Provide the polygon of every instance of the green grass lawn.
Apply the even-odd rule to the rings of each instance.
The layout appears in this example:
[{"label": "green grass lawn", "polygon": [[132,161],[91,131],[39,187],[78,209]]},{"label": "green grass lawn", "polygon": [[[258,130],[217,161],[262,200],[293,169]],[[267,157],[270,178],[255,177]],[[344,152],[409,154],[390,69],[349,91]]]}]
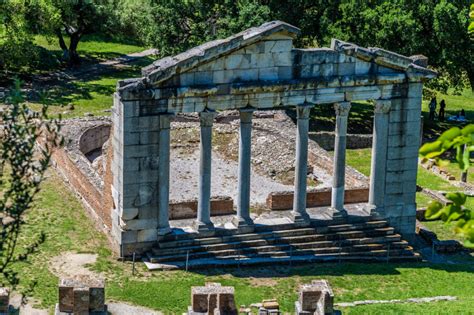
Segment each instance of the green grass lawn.
[{"label": "green grass lawn", "polygon": [[[85,35],[79,43],[77,51],[83,58],[91,58],[99,60],[107,60],[123,55],[137,52],[145,50],[146,48],[138,45],[118,42],[114,40],[96,35]],[[35,44],[53,52],[57,52],[61,55],[61,50],[56,37],[48,37],[41,35],[36,35],[34,42]],[[67,45],[69,45],[69,37],[64,37]]]},{"label": "green grass lawn", "polygon": [[[128,78],[139,77],[143,66],[151,63],[153,59],[149,57],[145,57],[130,63],[130,67],[98,75],[90,76],[82,80],[73,81],[54,88],[47,91],[47,101],[51,106],[49,110],[51,114],[56,115],[61,113],[64,118],[83,117],[85,113],[90,113],[97,116],[106,116],[110,115],[109,111],[113,103],[113,94],[116,89],[116,84],[118,80]],[[37,110],[42,106],[38,103],[31,102],[30,105],[32,109]],[[69,104],[74,104],[74,110],[70,110],[65,106]]]},{"label": "green grass lawn", "polygon": [[50,259],[66,251],[94,253],[99,254],[99,260],[90,268],[103,273],[107,280],[106,293],[108,299],[124,301],[163,311],[168,314],[178,314],[184,312],[190,303],[190,286],[202,285],[206,282],[212,281],[235,287],[237,305],[259,302],[263,299],[277,298],[284,312],[292,312],[297,295],[298,285],[316,279],[328,279],[335,290],[336,302],[346,302],[369,299],[401,299],[442,295],[453,295],[458,297],[458,301],[421,304],[375,305],[342,309],[344,313],[356,314],[379,313],[399,313],[422,314],[443,312],[452,313],[467,313],[474,302],[474,297],[471,292],[474,279],[474,265],[471,257],[457,265],[412,263],[400,264],[371,264],[369,269],[367,264],[318,264],[292,267],[284,266],[270,266],[262,268],[220,269],[213,269],[201,271],[191,271],[147,272],[142,264],[138,264],[138,273],[131,275],[132,263],[116,261],[108,249],[105,237],[94,229],[92,220],[87,217],[81,205],[54,172],[50,172],[48,179],[43,183],[42,190],[33,210],[27,215],[22,241],[28,240],[41,231],[46,233],[46,242],[41,245],[38,252],[33,255],[28,263],[17,264],[16,268],[24,284],[35,280],[39,282],[32,293],[42,306],[52,309],[57,300],[57,278],[48,268]]},{"label": "green grass lawn", "polygon": [[[418,171],[417,184],[424,188],[426,188],[438,191],[459,191],[459,188],[452,185],[448,181],[441,178],[427,170],[421,167],[418,167]],[[353,149],[351,150],[346,150],[346,154],[347,164],[358,170],[366,176],[370,176],[370,167],[371,149]],[[454,233],[454,223],[450,224],[445,224],[440,221],[433,221],[424,223],[427,227],[432,230],[438,235],[440,239],[452,239],[461,240],[459,236]],[[417,192],[416,197],[417,206],[420,208],[425,207],[431,202],[431,198],[420,192]],[[474,207],[474,197],[468,197],[466,204],[465,206],[470,208]]]}]

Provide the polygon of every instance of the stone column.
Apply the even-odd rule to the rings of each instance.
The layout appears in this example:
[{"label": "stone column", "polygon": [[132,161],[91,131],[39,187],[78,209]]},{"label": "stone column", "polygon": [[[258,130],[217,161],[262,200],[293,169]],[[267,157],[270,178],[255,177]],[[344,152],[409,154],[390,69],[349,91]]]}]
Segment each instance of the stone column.
[{"label": "stone column", "polygon": [[349,111],[351,106],[350,102],[341,102],[334,105],[336,116],[335,142],[334,151],[333,174],[332,194],[331,205],[334,211],[344,214],[345,212],[344,208],[345,176],[345,170],[346,140],[348,119]]},{"label": "stone column", "polygon": [[200,164],[199,187],[199,191],[198,208],[197,219],[195,223],[195,227],[198,232],[212,231],[214,228],[213,224],[210,219],[210,208],[211,186],[212,143],[212,128],[215,112],[206,111],[200,113],[200,125],[201,129],[200,134]]},{"label": "stone column", "polygon": [[240,120],[239,143],[238,187],[237,211],[237,215],[233,220],[234,225],[240,229],[244,228],[250,230],[253,228],[253,222],[250,216],[250,185],[251,163],[251,141],[252,117],[254,109],[240,109]]},{"label": "stone column", "polygon": [[389,118],[389,113],[391,106],[391,100],[376,100],[374,111],[374,124],[373,131],[372,152],[370,182],[369,200],[368,207],[371,213],[379,213],[383,212],[383,208],[385,189],[386,163],[387,159],[388,138]]},{"label": "stone column", "polygon": [[159,139],[159,157],[158,188],[158,235],[164,235],[170,232],[169,219],[169,194],[170,150],[170,121],[171,115],[160,115],[159,124],[160,124]]},{"label": "stone column", "polygon": [[309,118],[310,109],[313,106],[304,104],[296,107],[297,115],[296,153],[295,164],[295,180],[294,184],[295,188],[293,204],[292,218],[295,223],[310,223],[310,218],[306,211],[307,183],[307,172],[308,150],[308,140]]}]

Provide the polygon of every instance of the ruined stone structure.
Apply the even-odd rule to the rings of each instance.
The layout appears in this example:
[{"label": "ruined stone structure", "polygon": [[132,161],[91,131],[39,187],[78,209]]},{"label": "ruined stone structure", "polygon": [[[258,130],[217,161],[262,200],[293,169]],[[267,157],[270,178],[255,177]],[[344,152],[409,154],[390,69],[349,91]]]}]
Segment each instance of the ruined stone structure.
[{"label": "ruined stone structure", "polygon": [[112,118],[112,185],[113,207],[111,211],[112,233],[116,250],[123,255],[146,250],[177,233],[170,228],[169,209],[170,122],[176,113],[199,113],[201,126],[198,213],[193,226],[198,235],[211,235],[215,232],[210,215],[211,156],[213,119],[217,111],[238,109],[240,116],[239,165],[237,215],[230,221],[238,233],[254,231],[255,227],[250,215],[251,147],[252,118],[254,110],[293,108],[297,111],[295,174],[295,194],[291,219],[295,227],[309,226],[312,221],[306,207],[309,110],[315,104],[325,104],[334,108],[336,119],[334,163],[331,208],[334,217],[345,217],[345,156],[348,116],[353,101],[374,100],[374,129],[369,201],[365,208],[380,219],[384,219],[400,233],[409,238],[415,233],[415,201],[417,160],[420,137],[420,122],[422,81],[436,74],[426,68],[427,59],[403,56],[378,48],[364,48],[334,39],[330,48],[299,49],[293,47],[293,40],[299,33],[298,28],[275,20],[224,39],[206,43],[176,56],[164,58],[143,69],[143,78],[120,80],[115,94]]}]

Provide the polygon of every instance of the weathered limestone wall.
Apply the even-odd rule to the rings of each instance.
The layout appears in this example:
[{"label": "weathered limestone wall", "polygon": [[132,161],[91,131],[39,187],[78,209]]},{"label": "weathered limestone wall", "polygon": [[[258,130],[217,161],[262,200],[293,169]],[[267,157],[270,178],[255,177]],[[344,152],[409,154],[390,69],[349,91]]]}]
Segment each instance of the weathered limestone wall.
[{"label": "weathered limestone wall", "polygon": [[384,217],[406,237],[414,235],[416,222],[416,185],[418,161],[418,152],[420,144],[422,89],[422,83],[409,83],[405,92],[405,98],[394,99],[391,104],[391,109],[389,113],[388,142],[388,148],[386,166],[385,193],[384,205],[385,209]]}]

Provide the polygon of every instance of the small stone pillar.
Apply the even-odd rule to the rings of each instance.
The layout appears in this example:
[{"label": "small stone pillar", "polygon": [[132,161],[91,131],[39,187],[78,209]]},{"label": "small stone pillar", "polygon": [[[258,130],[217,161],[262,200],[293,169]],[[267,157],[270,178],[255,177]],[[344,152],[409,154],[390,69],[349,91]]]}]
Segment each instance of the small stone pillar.
[{"label": "small stone pillar", "polygon": [[382,213],[383,209],[385,189],[386,165],[387,157],[389,118],[389,113],[391,106],[391,100],[375,100],[374,116],[374,120],[371,163],[370,184],[368,208],[371,213]]},{"label": "small stone pillar", "polygon": [[324,280],[315,280],[310,284],[304,284],[300,286],[298,299],[295,303],[295,313],[298,315],[326,315],[334,313],[333,306],[334,295],[328,281]]},{"label": "small stone pillar", "polygon": [[198,204],[197,219],[195,223],[195,227],[198,232],[212,231],[214,227],[210,219],[210,209],[211,187],[212,144],[212,128],[215,112],[207,111],[200,113],[200,125],[201,129],[200,138],[200,163],[199,186],[199,195]]},{"label": "small stone pillar", "polygon": [[9,301],[10,293],[9,289],[4,287],[0,287],[0,315],[8,314],[9,310]]},{"label": "small stone pillar", "polygon": [[169,195],[170,161],[170,121],[171,115],[166,114],[164,115],[160,115],[159,120],[160,127],[159,136],[159,151],[158,193],[158,222],[157,231],[158,235],[164,235],[170,232],[169,219]]},{"label": "small stone pillar", "polygon": [[68,314],[72,313],[77,314],[86,314],[93,313],[98,315],[107,314],[107,308],[105,304],[105,298],[104,281],[100,279],[94,279],[90,277],[82,276],[84,277],[61,279],[58,286],[59,302],[56,307],[56,315]]},{"label": "small stone pillar", "polygon": [[234,299],[234,288],[221,286],[219,283],[206,283],[205,287],[192,287],[191,292],[191,297],[192,305],[188,309],[188,315],[199,315],[203,314],[212,315],[238,315]]},{"label": "small stone pillar", "polygon": [[308,148],[309,113],[312,106],[305,104],[296,107],[297,115],[297,129],[296,142],[295,175],[295,191],[294,195],[292,216],[295,223],[310,223],[310,218],[306,210],[307,182],[307,172]]},{"label": "small stone pillar", "polygon": [[253,222],[250,216],[250,191],[251,157],[251,141],[252,119],[254,109],[250,108],[240,109],[239,149],[238,182],[237,216],[233,218],[233,222],[236,227],[240,229],[253,230]]},{"label": "small stone pillar", "polygon": [[349,111],[351,106],[350,102],[341,102],[334,105],[336,116],[335,142],[334,149],[333,178],[332,191],[331,206],[335,212],[343,214],[345,213],[344,204],[345,180],[346,148],[346,140],[348,119]]}]

